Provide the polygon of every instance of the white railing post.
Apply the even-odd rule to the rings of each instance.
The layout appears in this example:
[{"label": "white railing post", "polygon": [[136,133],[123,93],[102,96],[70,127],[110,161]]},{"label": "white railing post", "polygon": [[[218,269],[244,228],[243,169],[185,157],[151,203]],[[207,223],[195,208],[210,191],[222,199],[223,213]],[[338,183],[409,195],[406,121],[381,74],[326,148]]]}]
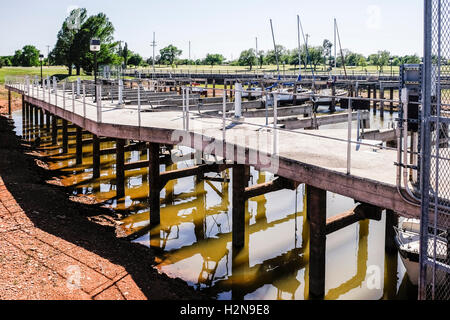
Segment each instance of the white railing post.
[{"label": "white railing post", "polygon": [[226,122],[227,104],[227,96],[224,88],[223,95],[223,141],[225,144],[226,136]]},{"label": "white railing post", "polygon": [[190,109],[190,95],[191,87],[189,87],[188,89],[187,87],[186,102],[186,130],[189,131]]},{"label": "white railing post", "polygon": [[352,98],[350,95],[348,103],[348,134],[347,153],[347,175],[351,175],[351,154],[352,150],[351,146],[352,134],[352,123],[353,119],[352,106]]},{"label": "white railing post", "polygon": [[274,93],[273,95],[274,107],[273,105],[274,111],[274,118],[273,123],[274,121],[273,128],[274,132],[273,133],[273,155],[277,155],[278,153],[278,142],[277,144],[278,136],[278,93]]},{"label": "white railing post", "polygon": [[138,127],[141,127],[141,84],[142,83],[138,82]]},{"label": "white railing post", "polygon": [[183,121],[183,130],[186,130],[186,91],[185,87],[182,87],[182,99]]},{"label": "white railing post", "polygon": [[242,84],[238,82],[236,82],[235,87],[235,118],[239,119],[242,115]]},{"label": "white railing post", "polygon": [[102,98],[101,100],[102,94],[102,87],[99,83],[97,86],[96,84],[96,92],[97,110],[97,122],[100,123],[102,122]]},{"label": "white railing post", "polygon": [[81,80],[78,76],[77,81],[77,89],[76,87],[77,98],[81,97],[80,96],[81,84]]},{"label": "white railing post", "polygon": [[49,100],[48,102],[50,105],[51,101],[51,84],[50,79],[48,76],[47,79],[48,99]]},{"label": "white railing post", "polygon": [[63,93],[63,108],[65,111],[66,106],[65,95],[65,86],[66,82],[63,82],[63,89],[62,87]]},{"label": "white railing post", "polygon": [[119,80],[118,95],[118,101],[119,99],[118,103],[120,107],[121,106],[123,105],[123,80],[121,79]]},{"label": "white railing post", "polygon": [[75,85],[72,81],[72,97],[71,95],[72,101],[72,110],[74,114],[75,112]]},{"label": "white railing post", "polygon": [[55,106],[59,105],[58,104],[58,99],[57,95],[58,93],[57,86],[57,82],[56,77],[53,77],[53,85],[54,89],[55,101]]},{"label": "white railing post", "polygon": [[86,117],[86,91],[85,84],[83,84],[83,115],[85,119]]}]

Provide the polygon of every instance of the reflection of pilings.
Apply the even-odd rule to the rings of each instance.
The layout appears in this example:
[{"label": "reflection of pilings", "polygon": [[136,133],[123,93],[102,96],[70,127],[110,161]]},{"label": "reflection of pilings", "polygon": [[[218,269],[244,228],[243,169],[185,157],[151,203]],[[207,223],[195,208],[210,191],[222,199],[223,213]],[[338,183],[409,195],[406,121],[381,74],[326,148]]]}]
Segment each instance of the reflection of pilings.
[{"label": "reflection of pilings", "polygon": [[156,143],[150,143],[149,146],[149,195],[150,217],[150,226],[158,226],[160,223],[160,193],[161,189],[160,184],[160,162],[159,153],[160,145]]},{"label": "reflection of pilings", "polygon": [[232,221],[232,232],[233,236],[232,239],[233,247],[238,248],[242,248],[245,244],[245,188],[247,183],[245,173],[245,165],[238,164],[233,166],[232,180],[233,196],[233,205],[232,210],[233,214]]},{"label": "reflection of pilings", "polygon": [[76,130],[76,163],[77,165],[81,165],[83,162],[83,131],[81,127],[77,127]]},{"label": "reflection of pilings", "polygon": [[93,149],[92,153],[93,161],[93,178],[96,179],[100,177],[100,141],[98,136],[94,134],[93,135]]},{"label": "reflection of pilings", "polygon": [[46,120],[46,129],[47,133],[50,133],[51,131],[51,116],[50,112],[46,111],[45,110]]},{"label": "reflection of pilings", "polygon": [[58,144],[58,133],[57,116],[55,115],[53,115],[52,120],[52,145],[54,145],[54,146]]},{"label": "reflection of pilings", "polygon": [[123,139],[117,139],[116,146],[116,182],[117,194],[117,198],[121,198],[125,196],[125,178],[124,163],[125,161],[124,156],[124,152],[125,140]]},{"label": "reflection of pilings", "polygon": [[357,260],[357,271],[355,276],[338,287],[333,289],[329,290],[326,296],[326,300],[337,300],[341,295],[346,293],[356,288],[360,287],[365,280],[367,275],[368,248],[369,220],[365,220],[360,222],[359,237],[359,244]]},{"label": "reflection of pilings", "polygon": [[327,216],[326,212],[327,200],[327,191],[310,186],[307,186],[307,209],[310,222],[310,255],[309,290],[310,298],[317,299],[323,299],[325,292],[325,280],[326,236],[326,220]]},{"label": "reflection of pilings", "polygon": [[63,126],[62,131],[62,147],[63,151],[61,151],[65,154],[68,153],[68,121],[64,119],[62,119]]},{"label": "reflection of pilings", "polygon": [[393,211],[389,210],[387,210],[386,215],[386,225],[385,248],[387,253],[393,254],[397,253],[397,249],[395,241],[395,238],[396,234],[394,228],[398,226],[398,217]]},{"label": "reflection of pilings", "polygon": [[398,251],[395,244],[395,233],[394,226],[398,226],[398,216],[392,211],[388,210],[386,217],[386,232],[385,255],[385,274],[384,278],[383,299],[388,300],[392,300],[396,298],[397,294],[397,281],[398,259]]}]

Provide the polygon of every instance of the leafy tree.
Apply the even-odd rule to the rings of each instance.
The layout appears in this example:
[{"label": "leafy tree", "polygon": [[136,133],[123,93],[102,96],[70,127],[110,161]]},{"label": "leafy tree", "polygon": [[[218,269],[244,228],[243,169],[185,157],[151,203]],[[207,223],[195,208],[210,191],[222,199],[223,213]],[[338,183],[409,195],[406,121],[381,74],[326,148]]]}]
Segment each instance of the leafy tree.
[{"label": "leafy tree", "polygon": [[287,57],[286,48],[281,45],[277,45],[276,47],[276,52],[275,51],[275,50],[269,50],[266,55],[266,63],[271,64],[276,64],[277,59],[276,57],[276,53],[277,51],[278,55],[278,59],[281,64],[283,60],[286,55]]},{"label": "leafy tree", "polygon": [[128,64],[136,66],[139,66],[143,64],[144,60],[139,54],[135,53],[132,53],[128,61]]},{"label": "leafy tree", "polygon": [[173,65],[174,61],[182,54],[182,50],[181,50],[176,47],[172,45],[170,45],[160,50],[160,62],[169,65]]},{"label": "leafy tree", "polygon": [[21,60],[22,54],[22,50],[16,50],[14,55],[12,59],[12,62],[13,66],[21,66],[22,61]]},{"label": "leafy tree", "polygon": [[310,63],[313,65],[315,71],[317,68],[317,66],[321,64],[323,60],[323,47],[319,46],[321,47],[314,47],[308,48],[309,54]]},{"label": "leafy tree", "polygon": [[125,45],[121,53],[120,54],[123,59],[124,67],[127,68],[128,63],[131,56],[131,53],[128,48],[128,44],[126,42]]},{"label": "leafy tree", "polygon": [[360,56],[358,61],[357,65],[361,67],[365,67],[367,66],[367,62],[364,56]]},{"label": "leafy tree", "polygon": [[258,63],[260,67],[261,70],[264,63],[265,59],[264,51],[259,51],[259,53],[257,55]]},{"label": "leafy tree", "polygon": [[240,57],[238,60],[238,64],[241,66],[249,66],[250,68],[250,72],[252,69],[254,67],[252,66],[257,64],[257,58],[254,49],[249,49],[242,52],[241,51]]},{"label": "leafy tree", "polygon": [[223,55],[219,54],[207,54],[206,59],[205,57],[204,63],[207,65],[211,65],[212,68],[215,65],[221,65],[225,59],[225,58]]},{"label": "leafy tree", "polygon": [[[72,65],[77,62],[77,54],[75,54],[77,49],[74,45],[74,39],[78,31],[77,27],[81,26],[86,20],[87,16],[87,10],[83,8],[84,9],[76,9],[71,12],[69,16],[65,20],[57,36],[57,42],[54,48],[50,54],[50,58],[53,63],[59,65],[64,65],[68,67],[69,71],[69,75],[72,75]],[[78,16],[78,25],[74,27],[73,20],[73,16]]]},{"label": "leafy tree", "polygon": [[369,60],[371,64],[377,66],[377,71],[378,69],[381,73],[383,71],[383,67],[387,65],[388,65],[390,57],[390,52],[386,51],[379,51],[375,54],[373,54],[369,56]]},{"label": "leafy tree", "polygon": [[39,58],[39,54],[40,54],[39,50],[35,47],[31,45],[25,45],[22,50],[17,50],[12,58],[10,62],[14,66],[20,66],[27,67],[38,66],[40,65]]},{"label": "leafy tree", "polygon": [[333,46],[333,45],[330,40],[325,39],[323,42],[323,46],[322,44],[323,50],[324,59],[324,63],[325,65],[327,61],[327,57],[330,58],[331,56],[331,50]]}]

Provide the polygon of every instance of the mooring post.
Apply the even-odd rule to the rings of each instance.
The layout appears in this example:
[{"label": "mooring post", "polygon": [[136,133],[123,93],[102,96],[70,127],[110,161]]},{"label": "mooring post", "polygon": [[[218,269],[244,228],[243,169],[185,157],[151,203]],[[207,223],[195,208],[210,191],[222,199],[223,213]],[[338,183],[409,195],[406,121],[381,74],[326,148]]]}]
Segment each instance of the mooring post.
[{"label": "mooring post", "polygon": [[64,119],[62,121],[62,137],[63,141],[62,144],[63,152],[64,154],[68,153],[68,121]]},{"label": "mooring post", "polygon": [[385,251],[390,254],[392,254],[397,253],[397,249],[396,245],[395,240],[396,233],[394,227],[398,227],[398,224],[399,220],[397,215],[391,210],[386,210],[386,223],[385,244]]},{"label": "mooring post", "polygon": [[58,116],[54,115],[52,117],[52,145],[56,146],[58,142],[57,140],[58,134],[58,130],[57,117]]},{"label": "mooring post", "polygon": [[393,104],[394,96],[394,88],[390,88],[390,101],[391,99],[390,106],[390,114],[392,115],[394,112],[394,102]]},{"label": "mooring post", "polygon": [[160,225],[160,193],[161,189],[160,180],[160,160],[159,155],[160,145],[156,143],[150,143],[149,146],[149,195],[150,217],[150,225],[154,227]]},{"label": "mooring post", "polygon": [[44,112],[42,108],[39,109],[40,123],[40,128],[43,129],[44,129],[44,124],[45,126],[44,119]]},{"label": "mooring post", "polygon": [[100,177],[100,140],[98,136],[94,134],[93,135],[93,146],[92,144],[93,150],[93,154],[92,152],[93,160],[93,178],[96,179]]},{"label": "mooring post", "polygon": [[245,244],[245,201],[246,203],[245,195],[245,191],[246,185],[248,181],[246,183],[245,165],[239,164],[233,166],[232,181],[233,192],[232,223],[232,243],[234,248],[243,248]]},{"label": "mooring post", "polygon": [[24,120],[25,116],[25,111],[26,113],[25,108],[26,110],[25,105],[25,97],[26,96],[22,95],[22,117]]},{"label": "mooring post", "polygon": [[39,124],[39,109],[40,108],[36,107],[34,109],[34,117],[35,131],[38,132]]},{"label": "mooring post", "polygon": [[309,217],[310,227],[310,250],[309,265],[310,269],[309,274],[309,293],[311,299],[323,299],[325,295],[325,274],[326,252],[326,221],[327,217],[326,213],[327,201],[327,192],[324,190],[316,188],[311,186],[307,186],[307,213]]},{"label": "mooring post", "polygon": [[124,149],[125,145],[125,140],[123,139],[117,139],[116,142],[116,181],[117,195],[116,195],[118,199],[123,198],[125,195],[125,174],[124,165],[125,157],[124,159],[125,151]]},{"label": "mooring post", "polygon": [[381,100],[380,105],[380,118],[383,119],[384,119],[385,103],[384,104],[385,94],[385,89],[383,85],[380,85],[380,93],[379,95]]},{"label": "mooring post", "polygon": [[50,113],[47,111],[45,111],[46,119],[46,129],[47,133],[50,133],[51,128]]},{"label": "mooring post", "polygon": [[333,80],[332,87],[332,98],[330,112],[332,113],[336,112],[336,97],[335,99],[336,93],[336,86],[334,81]]},{"label": "mooring post", "polygon": [[216,97],[216,81],[217,80],[213,79],[213,97]]},{"label": "mooring post", "polygon": [[76,163],[77,165],[81,165],[83,162],[83,132],[82,128],[77,126],[76,131]]},{"label": "mooring post", "polygon": [[12,109],[11,105],[12,103],[11,98],[12,100],[11,95],[11,90],[8,90],[8,114],[11,115],[12,113]]},{"label": "mooring post", "polygon": [[[376,115],[377,113],[377,102],[374,100],[373,103],[373,114]],[[377,89],[375,84],[373,87],[373,99],[376,99],[377,99]]]}]

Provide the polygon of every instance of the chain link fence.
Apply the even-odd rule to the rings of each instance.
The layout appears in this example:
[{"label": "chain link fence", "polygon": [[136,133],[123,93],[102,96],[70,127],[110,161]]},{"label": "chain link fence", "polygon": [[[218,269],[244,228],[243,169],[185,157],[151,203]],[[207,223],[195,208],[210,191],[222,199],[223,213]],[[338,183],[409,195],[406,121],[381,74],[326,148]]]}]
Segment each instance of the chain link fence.
[{"label": "chain link fence", "polygon": [[450,113],[450,0],[425,0],[425,48],[424,61],[423,104],[422,157],[423,164],[422,171],[422,222],[420,253],[420,273],[419,290],[421,299],[442,300],[450,300],[450,263],[449,240],[450,218],[450,160],[449,137]]}]

